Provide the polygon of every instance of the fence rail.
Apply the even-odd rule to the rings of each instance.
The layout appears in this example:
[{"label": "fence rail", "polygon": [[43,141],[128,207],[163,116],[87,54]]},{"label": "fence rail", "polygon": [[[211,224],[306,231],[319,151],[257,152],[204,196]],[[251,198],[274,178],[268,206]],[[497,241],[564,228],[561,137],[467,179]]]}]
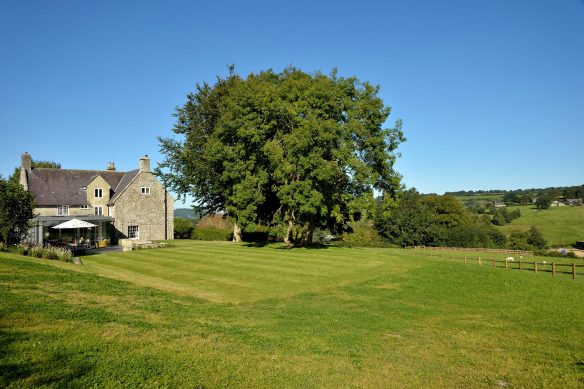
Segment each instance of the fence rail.
[{"label": "fence rail", "polygon": [[[478,250],[474,249],[446,248],[433,248],[416,246],[418,247],[409,247],[402,250],[411,250],[412,255],[435,257],[455,260],[456,259],[464,260],[465,263],[473,262],[477,262],[479,266],[489,266],[503,268],[507,270],[514,270],[552,273],[553,277],[557,274],[570,274],[575,281],[577,275],[584,275],[582,271],[578,272],[578,269],[584,268],[584,264],[570,263],[561,263],[533,260],[531,261],[520,258],[518,261],[505,259],[483,258],[479,256],[469,255],[459,256],[452,253],[448,254],[441,253],[436,255],[431,251],[449,251],[503,253],[528,255],[529,252],[518,250],[493,250],[482,249]],[[424,252],[421,250],[426,250],[431,252]],[[564,268],[568,268],[567,272]]]},{"label": "fence rail", "polygon": [[505,253],[523,255],[533,255],[533,251],[520,250],[504,249],[482,248],[471,248],[449,247],[421,246],[405,246],[406,249],[431,250],[436,251],[449,251],[472,252],[478,252],[501,253]]}]

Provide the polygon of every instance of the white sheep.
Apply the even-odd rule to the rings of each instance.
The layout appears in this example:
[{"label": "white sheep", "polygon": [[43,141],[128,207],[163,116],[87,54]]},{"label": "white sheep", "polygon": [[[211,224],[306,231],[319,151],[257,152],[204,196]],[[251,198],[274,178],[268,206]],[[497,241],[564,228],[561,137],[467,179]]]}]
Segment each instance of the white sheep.
[{"label": "white sheep", "polygon": [[514,262],[514,258],[513,257],[509,257],[505,259],[507,260],[505,261],[510,262]]}]

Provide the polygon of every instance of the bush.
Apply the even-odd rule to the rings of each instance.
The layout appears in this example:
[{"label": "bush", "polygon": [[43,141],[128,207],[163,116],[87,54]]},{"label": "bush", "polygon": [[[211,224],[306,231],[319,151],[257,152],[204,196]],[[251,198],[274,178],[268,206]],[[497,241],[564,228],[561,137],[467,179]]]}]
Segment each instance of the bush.
[{"label": "bush", "polygon": [[539,256],[551,257],[570,258],[576,258],[576,254],[575,253],[570,251],[566,252],[563,253],[558,251],[552,250],[534,250],[534,255]]},{"label": "bush", "polygon": [[376,246],[382,244],[382,240],[380,236],[376,230],[371,222],[365,221],[351,222],[350,225],[352,232],[347,234],[343,234],[342,241],[349,244],[357,245]]},{"label": "bush", "polygon": [[28,255],[34,257],[38,258],[42,258],[43,256],[43,248],[40,246],[32,246],[29,250],[29,251]]},{"label": "bush", "polygon": [[193,231],[191,238],[196,240],[215,241],[228,241],[232,239],[232,232],[227,230],[212,228],[204,228],[196,227]]},{"label": "bush", "polygon": [[39,258],[43,258],[51,260],[59,260],[65,262],[72,262],[73,258],[72,252],[67,248],[55,247],[51,246],[45,247],[34,245],[22,244],[17,247],[17,252],[22,255],[27,256]]},{"label": "bush", "polygon": [[192,235],[194,228],[195,228],[193,224],[192,220],[180,218],[174,218],[174,239],[189,239]]}]

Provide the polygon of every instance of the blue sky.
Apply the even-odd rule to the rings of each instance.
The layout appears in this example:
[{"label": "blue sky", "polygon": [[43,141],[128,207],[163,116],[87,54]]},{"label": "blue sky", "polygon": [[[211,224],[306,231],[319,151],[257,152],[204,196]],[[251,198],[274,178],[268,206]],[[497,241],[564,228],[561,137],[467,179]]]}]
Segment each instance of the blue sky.
[{"label": "blue sky", "polygon": [[150,154],[154,164],[162,160],[156,136],[171,136],[174,108],[184,103],[197,82],[213,81],[217,74],[225,74],[227,64],[234,64],[241,75],[270,68],[279,71],[290,64],[309,72],[337,67],[341,75],[354,76],[381,86],[380,95],[393,110],[388,125],[401,117],[408,141],[399,148],[403,156],[396,165],[406,185],[426,193],[452,190],[525,188],[583,184],[584,96],[584,2],[575,0],[403,1],[314,1],[98,1],[46,1],[0,0],[0,174],[6,178],[18,163],[22,152],[27,151],[36,159],[59,161],[66,168],[104,169],[113,160],[120,171],[135,169],[142,154]]}]

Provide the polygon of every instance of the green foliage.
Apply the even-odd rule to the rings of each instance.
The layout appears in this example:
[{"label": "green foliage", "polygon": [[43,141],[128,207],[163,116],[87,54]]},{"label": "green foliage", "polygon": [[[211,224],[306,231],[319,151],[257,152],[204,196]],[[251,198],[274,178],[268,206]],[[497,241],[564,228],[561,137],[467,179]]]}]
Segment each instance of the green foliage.
[{"label": "green foliage", "polygon": [[195,227],[192,220],[188,219],[178,218],[174,218],[174,239],[187,239],[191,238],[191,236]]},{"label": "green foliage", "polygon": [[350,221],[349,225],[351,229],[350,233],[343,234],[342,241],[349,244],[354,245],[360,245],[358,244],[375,247],[379,245],[382,241],[381,237],[376,230],[372,222],[367,220],[351,222]]},{"label": "green foliage", "polygon": [[576,254],[574,252],[570,251],[566,251],[562,252],[555,250],[545,250],[539,249],[541,250],[534,250],[533,253],[536,256],[554,257],[559,258],[577,258]]},{"label": "green foliage", "polygon": [[413,189],[401,193],[398,197],[399,203],[392,208],[390,213],[384,214],[380,211],[382,207],[379,205],[375,220],[375,225],[382,237],[392,244],[403,246],[439,246],[462,247],[503,247],[506,242],[505,236],[493,228],[488,216],[473,216],[454,197],[433,195],[423,196]]},{"label": "green foliage", "polygon": [[386,208],[381,200],[378,203],[378,210],[375,216],[375,225],[377,230],[384,239],[395,245],[402,246],[433,245],[434,240],[430,232],[432,224],[429,205],[422,201],[422,197],[415,189],[411,189],[400,194],[398,198],[398,205],[394,205]]},{"label": "green foliage", "polygon": [[[196,199],[198,208],[204,215],[224,211],[242,228],[258,223],[269,225],[285,224],[287,228],[282,231],[287,241],[294,235],[301,240],[309,241],[316,227],[327,228],[335,232],[347,230],[355,212],[363,212],[363,204],[374,205],[373,192],[375,188],[390,197],[399,186],[399,176],[393,169],[398,145],[404,141],[400,120],[391,128],[383,128],[390,111],[378,96],[379,88],[353,78],[339,78],[334,70],[329,76],[320,73],[310,74],[289,67],[281,73],[266,71],[250,75],[244,80],[231,70],[227,79],[219,78],[214,85],[198,85],[195,93],[189,94],[187,102],[177,110],[174,132],[182,139],[160,138],[162,152],[167,156],[155,172],[166,185],[181,195],[190,194]],[[303,231],[299,237],[294,231]]]},{"label": "green foliage", "polygon": [[211,228],[207,228],[195,227],[192,233],[192,239],[198,240],[213,241],[227,241],[232,239],[232,233],[223,229]]},{"label": "green foliage", "polygon": [[527,241],[531,246],[537,249],[542,249],[547,247],[547,243],[543,236],[537,227],[533,226],[532,226],[528,232],[528,236]]},{"label": "green foliage", "polygon": [[28,256],[36,258],[43,258],[51,260],[58,260],[64,262],[72,262],[73,258],[72,252],[67,248],[49,246],[45,247],[39,245],[19,244],[16,249],[8,250],[10,249],[2,250],[0,246],[0,251],[12,251],[24,256]]},{"label": "green foliage", "polygon": [[519,197],[517,193],[513,192],[507,192],[503,197],[503,202],[504,202],[508,205],[519,203]]},{"label": "green foliage", "polygon": [[542,249],[547,247],[547,243],[538,228],[534,226],[532,226],[529,231],[524,232],[520,231],[516,231],[512,232],[509,238],[508,246],[510,249],[525,250]]},{"label": "green foliage", "polygon": [[545,195],[540,195],[536,200],[535,204],[537,208],[542,210],[549,209],[553,200],[552,196],[548,194],[543,194]]},{"label": "green foliage", "polygon": [[27,233],[30,225],[30,221],[34,216],[33,212],[34,208],[34,197],[19,184],[10,180],[6,181],[0,178],[0,241],[10,245],[18,243],[23,240]]},{"label": "green foliage", "polygon": [[521,215],[519,208],[509,212],[507,208],[501,208],[491,207],[490,212],[493,216],[491,220],[494,225],[501,226],[505,225],[520,217]]}]

